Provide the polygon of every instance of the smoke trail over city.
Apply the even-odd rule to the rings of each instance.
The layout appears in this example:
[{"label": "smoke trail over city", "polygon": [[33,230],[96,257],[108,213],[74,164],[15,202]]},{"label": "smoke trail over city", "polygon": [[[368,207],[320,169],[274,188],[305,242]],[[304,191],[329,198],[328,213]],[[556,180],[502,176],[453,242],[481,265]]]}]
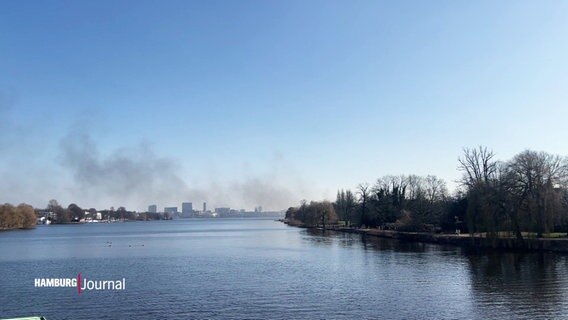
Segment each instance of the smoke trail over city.
[{"label": "smoke trail over city", "polygon": [[[221,177],[209,176],[206,181],[196,182],[191,185],[181,177],[182,168],[179,163],[170,158],[158,156],[149,144],[142,143],[134,147],[120,148],[110,154],[102,155],[97,144],[89,134],[73,132],[64,137],[60,143],[59,163],[72,174],[72,198],[89,203],[125,206],[140,209],[153,202],[160,206],[179,205],[183,201],[206,201],[217,206],[228,206],[239,208],[251,208],[260,205],[268,209],[284,209],[297,203],[301,196],[299,194],[303,189],[299,183],[293,190],[279,182],[280,175],[275,171],[262,175],[254,174],[238,180],[226,180]],[[187,159],[187,165],[191,164],[191,159]]]},{"label": "smoke trail over city", "polygon": [[[306,197],[307,191],[298,174],[283,169],[281,156],[270,160],[274,167],[268,170],[242,170],[238,176],[228,177],[211,169],[215,166],[196,167],[190,158],[176,159],[158,154],[150,143],[140,143],[109,150],[98,141],[84,127],[104,126],[105,120],[94,112],[81,112],[59,139],[49,140],[44,138],[52,134],[53,124],[34,117],[27,123],[15,120],[14,115],[17,97],[6,92],[0,92],[0,119],[3,129],[0,138],[0,171],[3,182],[0,186],[0,202],[28,203],[40,208],[45,206],[50,199],[57,199],[65,206],[72,202],[84,207],[105,208],[123,206],[133,210],[144,210],[150,204],[156,204],[160,207],[169,206],[178,206],[185,201],[194,202],[194,208],[200,208],[202,202],[207,201],[211,210],[215,206],[251,209],[258,206],[268,209],[279,210],[297,204],[299,200]],[[247,161],[236,157],[229,160],[237,164]],[[193,173],[189,180],[186,169]]]},{"label": "smoke trail over city", "polygon": [[161,199],[166,202],[175,200],[188,193],[188,189],[185,183],[176,174],[176,164],[169,159],[157,157],[147,145],[141,144],[137,147],[120,149],[107,156],[101,156],[98,147],[93,139],[87,134],[81,133],[79,134],[70,134],[61,140],[61,149],[60,160],[62,165],[71,170],[76,188],[74,190],[75,196],[93,200],[98,198],[110,202],[121,204],[126,203],[131,204],[152,201],[149,199]]}]

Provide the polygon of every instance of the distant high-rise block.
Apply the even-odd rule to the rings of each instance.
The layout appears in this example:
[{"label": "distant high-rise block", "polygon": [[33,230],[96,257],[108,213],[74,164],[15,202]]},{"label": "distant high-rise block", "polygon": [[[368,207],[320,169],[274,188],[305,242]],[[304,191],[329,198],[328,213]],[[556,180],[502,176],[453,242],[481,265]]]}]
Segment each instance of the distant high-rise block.
[{"label": "distant high-rise block", "polygon": [[148,208],[148,212],[151,213],[157,213],[157,205],[149,205]]},{"label": "distant high-rise block", "polygon": [[206,206],[206,202],[203,202],[203,212],[206,212],[207,211]]},{"label": "distant high-rise block", "polygon": [[183,202],[182,205],[182,213],[185,214],[191,214],[193,211],[192,203],[190,202]]}]

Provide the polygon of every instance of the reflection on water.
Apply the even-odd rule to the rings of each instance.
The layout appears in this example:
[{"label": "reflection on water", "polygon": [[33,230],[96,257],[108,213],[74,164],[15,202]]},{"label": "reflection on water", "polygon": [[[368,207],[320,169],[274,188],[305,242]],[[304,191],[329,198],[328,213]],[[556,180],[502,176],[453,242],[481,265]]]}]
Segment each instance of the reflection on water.
[{"label": "reflection on water", "polygon": [[[361,318],[436,319],[480,319],[495,318],[516,319],[557,318],[567,314],[567,256],[552,254],[518,254],[514,253],[466,254],[458,247],[407,242],[319,230],[292,228],[271,220],[249,219],[214,219],[96,225],[39,227],[34,231],[0,232],[0,317],[42,314],[51,319],[135,318],[140,319],[169,319],[190,318],[223,319],[304,319],[323,318],[346,319]],[[77,296],[76,291],[68,288],[33,288],[34,277],[73,277],[79,272],[93,278],[127,278],[127,290],[123,292],[90,292]]]},{"label": "reflection on water", "polygon": [[508,253],[476,255],[468,256],[475,302],[481,306],[491,306],[492,308],[485,310],[488,317],[499,314],[500,310],[509,310],[514,318],[522,317],[533,318],[547,314],[547,318],[565,316],[567,304],[566,294],[568,270],[566,256],[548,253],[534,253],[528,254]]},{"label": "reflection on water", "polygon": [[392,254],[396,255],[398,262],[406,261],[403,253],[412,254],[412,263],[419,264],[425,262],[433,254],[437,257],[447,259],[450,255],[466,262],[469,277],[468,288],[471,288],[472,309],[478,311],[483,318],[508,318],[513,319],[560,318],[565,316],[568,309],[568,259],[566,255],[551,253],[534,253],[490,252],[471,254],[460,248],[452,246],[400,241],[395,240],[314,229],[305,231],[304,240],[317,245],[352,247],[368,250],[373,250],[383,256]]},{"label": "reflection on water", "polygon": [[454,246],[436,245],[425,243],[405,241],[394,241],[390,239],[346,233],[328,230],[314,229],[304,229],[306,235],[302,240],[318,245],[322,244],[327,245],[339,245],[347,247],[353,246],[367,250],[374,250],[382,252],[387,251],[396,251],[400,253],[416,253],[432,251],[441,252],[449,251],[453,254],[460,250]]}]

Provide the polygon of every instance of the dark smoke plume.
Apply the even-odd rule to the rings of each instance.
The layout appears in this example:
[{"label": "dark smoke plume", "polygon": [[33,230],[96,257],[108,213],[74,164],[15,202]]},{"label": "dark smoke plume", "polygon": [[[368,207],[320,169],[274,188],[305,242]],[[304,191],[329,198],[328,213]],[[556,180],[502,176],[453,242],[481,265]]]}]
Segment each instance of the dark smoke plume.
[{"label": "dark smoke plume", "polygon": [[194,208],[200,208],[201,201],[206,201],[211,205],[250,209],[259,205],[267,209],[284,209],[297,203],[301,197],[296,194],[302,191],[300,184],[293,190],[283,186],[278,174],[274,172],[260,176],[252,174],[241,180],[229,181],[212,176],[201,182],[196,181],[191,188],[180,176],[181,169],[177,162],[169,158],[157,156],[148,144],[141,144],[136,147],[119,149],[111,154],[103,156],[99,153],[98,146],[87,133],[68,134],[61,141],[60,163],[72,173],[73,184],[72,193],[77,200],[97,204],[105,203],[109,206],[126,206],[133,209],[144,209],[149,204],[155,203],[161,206],[179,206],[182,201],[194,201]]}]

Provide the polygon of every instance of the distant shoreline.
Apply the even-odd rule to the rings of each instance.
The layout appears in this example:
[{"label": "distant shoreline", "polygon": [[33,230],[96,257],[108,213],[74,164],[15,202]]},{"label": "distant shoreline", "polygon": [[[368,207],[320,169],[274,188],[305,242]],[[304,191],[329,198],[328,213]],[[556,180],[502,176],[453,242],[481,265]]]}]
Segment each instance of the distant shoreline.
[{"label": "distant shoreline", "polygon": [[251,219],[264,219],[268,220],[277,219],[274,221],[281,221],[280,216],[269,216],[271,215],[263,216],[234,216],[212,217],[178,217],[174,219],[165,219],[157,220],[153,219],[145,220],[112,220],[110,221],[106,220],[102,220],[94,222],[90,221],[74,222],[63,223],[43,224],[36,224],[30,227],[22,228],[15,227],[13,228],[0,228],[0,232],[8,231],[23,230],[31,230],[36,229],[36,226],[52,226],[75,225],[88,225],[92,224],[96,225],[100,224],[107,225],[105,224],[126,223],[141,222],[164,221],[187,220],[203,220],[244,219],[242,220]]}]

